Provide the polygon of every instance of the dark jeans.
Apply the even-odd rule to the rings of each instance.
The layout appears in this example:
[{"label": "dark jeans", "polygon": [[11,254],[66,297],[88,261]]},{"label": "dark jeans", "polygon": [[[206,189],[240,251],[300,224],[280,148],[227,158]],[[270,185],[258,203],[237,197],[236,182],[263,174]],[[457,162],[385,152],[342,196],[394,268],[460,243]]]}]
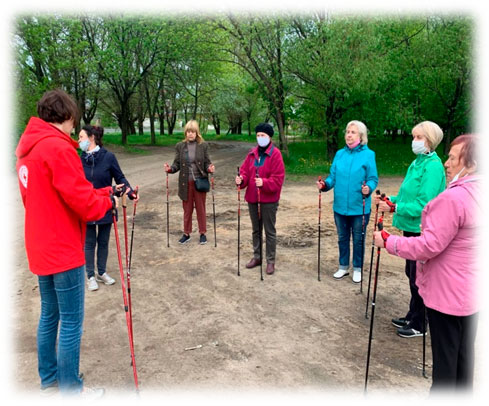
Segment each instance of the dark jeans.
[{"label": "dark jeans", "polygon": [[[405,273],[409,280],[409,284],[411,293],[411,297],[409,307],[409,311],[405,317],[409,322],[409,327],[422,332],[424,331],[423,324],[424,304],[423,300],[419,294],[417,285],[415,284],[416,278],[416,261],[410,260],[406,260],[405,269]],[[411,232],[403,231],[403,237],[416,237],[420,235],[420,233],[415,233]]]},{"label": "dark jeans", "polygon": [[105,274],[108,255],[108,250],[112,223],[106,223],[108,224],[87,225],[85,246],[85,254],[87,278],[93,277],[95,274],[95,249],[97,245],[97,264],[98,274],[100,275]]},{"label": "dark jeans", "polygon": [[433,369],[431,393],[443,393],[449,391],[472,391],[473,387],[474,363],[474,345],[477,329],[478,313],[467,316],[455,316],[442,313],[433,309],[427,308],[431,339],[433,362]]},{"label": "dark jeans", "polygon": [[[363,247],[362,244],[362,227],[363,217],[362,215],[346,216],[334,212],[334,217],[338,235],[339,257],[339,264],[342,269],[348,269],[350,258],[350,237],[352,234],[353,246],[353,268],[361,268],[363,264],[365,245],[365,236],[363,236]],[[370,215],[371,214],[366,212],[364,228],[366,230]]]},{"label": "dark jeans", "polygon": [[261,229],[259,228],[258,205],[257,203],[248,203],[249,212],[252,224],[252,233],[254,257],[256,259],[260,259],[260,236],[264,227],[265,231],[266,251],[266,257],[267,263],[275,263],[276,249],[276,230],[275,226],[276,220],[276,214],[279,203],[275,203],[261,203]]}]

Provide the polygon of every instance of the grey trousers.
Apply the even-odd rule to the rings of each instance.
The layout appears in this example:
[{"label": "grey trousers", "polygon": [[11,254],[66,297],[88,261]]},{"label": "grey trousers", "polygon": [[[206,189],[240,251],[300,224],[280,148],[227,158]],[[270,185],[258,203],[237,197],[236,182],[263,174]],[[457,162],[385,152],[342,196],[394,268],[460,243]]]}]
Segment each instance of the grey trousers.
[{"label": "grey trousers", "polygon": [[265,231],[265,236],[264,240],[266,243],[266,259],[267,263],[275,263],[276,243],[276,230],[275,226],[276,220],[276,214],[279,203],[275,202],[276,203],[261,203],[261,231],[259,228],[258,207],[258,203],[248,203],[249,212],[252,224],[252,228],[253,250],[255,259],[260,259],[260,232],[261,234],[264,227]]}]

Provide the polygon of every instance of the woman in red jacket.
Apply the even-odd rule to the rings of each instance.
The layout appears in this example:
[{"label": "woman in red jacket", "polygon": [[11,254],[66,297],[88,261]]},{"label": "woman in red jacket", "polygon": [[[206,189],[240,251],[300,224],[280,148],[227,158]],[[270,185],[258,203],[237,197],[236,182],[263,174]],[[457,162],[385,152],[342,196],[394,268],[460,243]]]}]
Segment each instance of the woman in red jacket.
[{"label": "woman in red jacket", "polygon": [[110,197],[111,187],[97,190],[86,179],[76,149],[78,145],[69,135],[79,118],[78,108],[73,99],[62,90],[47,91],[38,103],[37,107],[39,118],[32,117],[20,139],[16,151],[19,186],[25,210],[25,244],[30,270],[38,276],[41,299],[41,313],[37,332],[38,366],[42,393],[54,392],[58,388],[63,394],[79,394],[97,397],[103,395],[103,389],[93,389],[83,388],[83,380],[79,373],[80,342],[83,328],[84,306],[84,256],[85,222],[100,219],[109,209],[116,206],[116,199]]},{"label": "woman in red jacket", "polygon": [[266,240],[266,257],[267,263],[266,274],[273,274],[275,270],[276,242],[276,231],[275,227],[276,217],[281,191],[285,176],[285,172],[283,160],[280,150],[275,147],[271,139],[274,133],[273,127],[267,123],[260,123],[255,129],[258,145],[250,150],[241,167],[235,181],[242,189],[246,187],[245,199],[248,203],[249,210],[252,226],[253,249],[254,253],[253,257],[246,267],[251,268],[261,265],[262,259],[260,255],[260,232],[258,210],[258,193],[260,196],[261,224],[265,230]]}]

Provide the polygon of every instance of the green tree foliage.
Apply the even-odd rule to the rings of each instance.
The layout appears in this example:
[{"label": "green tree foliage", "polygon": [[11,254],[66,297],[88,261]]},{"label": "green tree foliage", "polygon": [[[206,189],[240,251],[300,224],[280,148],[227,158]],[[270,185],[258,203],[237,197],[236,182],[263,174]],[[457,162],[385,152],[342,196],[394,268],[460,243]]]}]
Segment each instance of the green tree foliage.
[{"label": "green tree foliage", "polygon": [[251,132],[257,121],[275,120],[281,150],[287,155],[287,136],[289,132],[324,141],[323,156],[330,160],[342,144],[345,125],[352,119],[363,120],[369,129],[369,136],[387,142],[401,133],[406,141],[413,126],[423,120],[434,120],[444,129],[445,149],[457,134],[471,130],[471,97],[473,74],[473,21],[465,16],[353,16],[315,12],[315,13],[268,15],[222,13],[211,17],[181,16],[138,16],[110,15],[100,16],[24,15],[17,18],[13,40],[16,67],[18,128],[23,128],[29,117],[35,114],[37,101],[44,91],[57,87],[67,90],[78,101],[85,124],[101,116],[105,125],[115,123],[121,128],[123,145],[129,133],[142,132],[142,120],[149,117],[152,144],[156,142],[156,118],[160,124],[160,134],[172,133],[179,120],[198,119],[204,134],[210,122],[219,134],[224,128],[230,133]]}]

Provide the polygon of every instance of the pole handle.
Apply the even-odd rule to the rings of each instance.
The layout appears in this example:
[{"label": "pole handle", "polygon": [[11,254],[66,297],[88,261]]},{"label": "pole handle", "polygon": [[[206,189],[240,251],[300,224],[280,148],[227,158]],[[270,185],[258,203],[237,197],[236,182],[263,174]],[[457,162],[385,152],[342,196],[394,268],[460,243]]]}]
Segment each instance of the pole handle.
[{"label": "pole handle", "polygon": [[125,208],[127,207],[127,194],[124,192],[122,196],[122,207]]}]

